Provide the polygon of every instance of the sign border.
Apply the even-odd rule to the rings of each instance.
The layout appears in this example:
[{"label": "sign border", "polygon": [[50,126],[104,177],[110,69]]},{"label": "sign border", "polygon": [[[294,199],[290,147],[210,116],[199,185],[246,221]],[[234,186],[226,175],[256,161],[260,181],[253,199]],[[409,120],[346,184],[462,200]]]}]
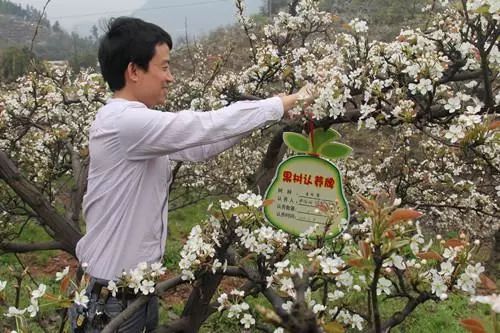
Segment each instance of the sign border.
[{"label": "sign border", "polygon": [[[346,208],[343,218],[344,218],[349,222],[350,215],[350,211],[348,202],[345,195],[343,186],[342,175],[340,171],[336,165],[332,162],[326,159],[319,157],[311,155],[302,154],[298,154],[290,157],[280,163],[277,168],[274,176],[271,183],[266,190],[264,197],[264,199],[267,199],[268,194],[275,185],[275,183],[278,179],[279,175],[281,174],[281,170],[285,164],[297,158],[301,159],[305,157],[309,158],[313,158],[321,161],[333,167],[338,174],[339,186],[340,186],[341,198]],[[263,214],[266,220],[275,227],[288,233],[297,236],[301,234],[294,231],[290,231],[285,227],[281,224],[271,220],[268,216],[268,212],[267,211],[269,206],[265,206],[263,209]],[[338,236],[344,231],[339,225],[338,230],[333,230],[327,234],[326,239],[330,239]],[[312,239],[316,239],[318,235],[314,234],[309,237]]]}]

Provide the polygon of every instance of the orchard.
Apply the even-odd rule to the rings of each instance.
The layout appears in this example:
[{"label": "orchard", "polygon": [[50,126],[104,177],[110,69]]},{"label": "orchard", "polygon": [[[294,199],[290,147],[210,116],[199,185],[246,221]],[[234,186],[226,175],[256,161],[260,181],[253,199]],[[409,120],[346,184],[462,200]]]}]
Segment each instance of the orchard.
[{"label": "orchard", "polygon": [[[454,294],[490,306],[491,322],[468,318],[455,318],[470,332],[499,332],[500,299],[494,277],[499,275],[500,231],[500,135],[498,74],[500,69],[500,3],[496,0],[433,1],[421,8],[427,18],[419,27],[403,29],[390,43],[369,39],[369,24],[360,19],[347,20],[321,9],[319,0],[296,0],[264,24],[246,15],[244,0],[234,1],[240,29],[238,41],[187,42],[172,51],[176,79],[162,111],[218,109],[239,100],[264,98],[285,92],[291,93],[307,83],[313,84],[318,96],[312,104],[295,107],[293,117],[251,134],[236,147],[205,163],[175,163],[170,207],[172,211],[203,200],[212,200],[205,218],[197,222],[188,235],[175,270],[167,279],[165,263],[141,264],[107,286],[111,293],[128,287],[141,296],[108,324],[104,332],[113,332],[130,313],[154,295],[161,295],[183,284],[192,286],[178,317],[164,322],[157,332],[197,332],[211,317],[221,316],[237,323],[242,330],[270,332],[389,332],[409,318],[419,306],[429,302],[447,302]],[[111,96],[97,70],[88,69],[78,72],[37,66],[36,70],[18,79],[13,85],[0,85],[0,252],[6,255],[61,249],[74,257],[76,244],[85,231],[81,205],[88,171],[88,131],[98,109]],[[281,161],[296,154],[285,145],[282,134],[289,131],[309,136],[315,129],[335,129],[354,150],[350,156],[334,161],[342,174],[351,217],[342,221],[340,234],[328,238],[329,224],[294,235],[272,226],[262,212],[271,202],[263,197]],[[28,271],[15,273],[16,281],[0,275],[0,330],[30,333],[33,325],[52,332],[40,318],[50,313],[60,317],[56,330],[67,331],[66,308],[74,302],[86,305],[84,264],[77,273],[63,267],[49,286],[27,278]],[[41,242],[22,242],[22,232],[29,224],[41,229],[50,240]],[[316,213],[333,220],[340,214],[336,204],[317,204]],[[220,286],[227,277],[239,282],[239,287],[224,291]],[[380,310],[387,301],[394,305],[391,311]]]}]

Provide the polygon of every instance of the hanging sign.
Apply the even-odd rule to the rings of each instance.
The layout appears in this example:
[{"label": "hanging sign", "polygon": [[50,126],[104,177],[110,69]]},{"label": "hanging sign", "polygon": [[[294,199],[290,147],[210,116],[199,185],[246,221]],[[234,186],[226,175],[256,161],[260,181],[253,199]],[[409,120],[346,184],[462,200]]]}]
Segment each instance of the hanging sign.
[{"label": "hanging sign", "polygon": [[349,207],[343,191],[342,177],[336,165],[324,158],[336,159],[348,156],[353,151],[349,146],[333,141],[341,137],[339,133],[332,129],[317,128],[307,137],[297,133],[288,132],[284,133],[284,142],[295,152],[308,154],[295,155],[280,163],[275,174],[273,181],[266,191],[265,198],[267,203],[264,208],[264,214],[267,220],[278,228],[295,235],[299,235],[314,226],[316,227],[313,237],[320,235],[330,238],[336,236],[343,230],[342,221],[349,221]]}]

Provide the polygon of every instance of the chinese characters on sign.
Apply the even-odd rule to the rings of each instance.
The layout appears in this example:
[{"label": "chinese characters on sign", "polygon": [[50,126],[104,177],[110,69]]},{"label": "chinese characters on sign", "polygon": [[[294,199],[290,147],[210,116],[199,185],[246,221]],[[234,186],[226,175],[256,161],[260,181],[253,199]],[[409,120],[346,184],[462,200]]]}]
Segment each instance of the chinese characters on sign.
[{"label": "chinese characters on sign", "polygon": [[314,187],[320,187],[318,188],[324,187],[328,188],[333,189],[335,184],[335,181],[333,177],[325,177],[318,175],[313,176],[309,174],[295,173],[286,169],[283,173],[283,182],[289,183],[293,182],[295,184],[314,185]]},{"label": "chinese characters on sign", "polygon": [[349,216],[348,206],[343,193],[340,173],[334,164],[324,159],[311,156],[294,156],[281,163],[278,169],[273,182],[266,192],[266,198],[272,203],[264,208],[264,214],[271,223],[284,230],[293,234],[299,235],[314,225],[318,225],[317,233],[323,233],[327,220],[327,216],[318,210],[318,206],[326,204],[337,205],[339,209],[338,219],[333,222],[327,234],[333,237],[340,232],[341,219],[348,220]]}]

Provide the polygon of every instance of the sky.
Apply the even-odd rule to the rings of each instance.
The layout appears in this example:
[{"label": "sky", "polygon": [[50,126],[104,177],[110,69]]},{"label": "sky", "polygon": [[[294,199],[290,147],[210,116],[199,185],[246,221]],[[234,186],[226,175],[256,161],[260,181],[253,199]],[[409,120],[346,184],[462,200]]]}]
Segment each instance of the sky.
[{"label": "sky", "polygon": [[[201,34],[222,25],[234,23],[234,16],[235,8],[232,0],[51,0],[46,11],[48,19],[53,23],[57,20],[66,31],[75,31],[83,35],[89,34],[91,25],[98,23],[99,19],[105,17],[114,17],[124,15],[133,15],[160,25],[176,37],[184,34],[185,21],[188,20],[188,27],[193,34]],[[41,11],[47,0],[10,0],[22,5],[30,4]],[[263,0],[247,0],[248,12],[256,12]]]}]

